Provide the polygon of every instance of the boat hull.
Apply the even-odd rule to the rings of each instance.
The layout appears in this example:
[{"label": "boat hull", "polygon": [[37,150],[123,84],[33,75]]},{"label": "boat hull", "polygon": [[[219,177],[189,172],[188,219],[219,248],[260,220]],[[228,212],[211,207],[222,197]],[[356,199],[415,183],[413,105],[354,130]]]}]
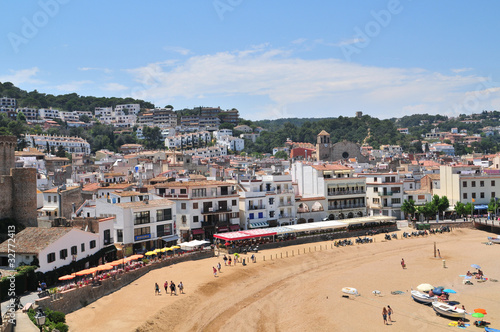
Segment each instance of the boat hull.
[{"label": "boat hull", "polygon": [[411,296],[413,299],[415,301],[419,303],[429,305],[433,302],[437,301],[437,297],[433,296],[434,297],[430,297],[425,293],[420,292],[416,291],[411,291]]},{"label": "boat hull", "polygon": [[464,319],[465,317],[465,311],[461,309],[455,309],[455,306],[451,306],[447,304],[439,302],[433,302],[432,305],[433,308],[437,314],[448,318],[459,319]]},{"label": "boat hull", "polygon": [[488,240],[493,243],[498,244],[500,244],[500,238],[488,237]]}]

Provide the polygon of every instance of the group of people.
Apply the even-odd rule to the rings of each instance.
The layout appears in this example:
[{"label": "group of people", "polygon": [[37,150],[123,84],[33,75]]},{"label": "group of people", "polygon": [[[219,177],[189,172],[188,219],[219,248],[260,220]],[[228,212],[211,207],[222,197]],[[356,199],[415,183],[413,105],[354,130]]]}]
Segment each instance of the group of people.
[{"label": "group of people", "polygon": [[[184,292],[184,287],[182,281],[176,287],[176,285],[172,280],[169,284],[168,280],[164,282],[165,295],[166,294],[168,294],[169,289],[170,291],[170,295],[177,295],[177,287],[179,290],[180,294],[183,294]],[[161,292],[158,283],[155,283],[155,295],[161,295]]]},{"label": "group of people", "polygon": [[384,307],[382,312],[384,324],[387,325],[389,325],[389,321],[390,323],[394,322],[392,320],[393,309],[392,309],[389,304],[386,309],[386,307]]}]

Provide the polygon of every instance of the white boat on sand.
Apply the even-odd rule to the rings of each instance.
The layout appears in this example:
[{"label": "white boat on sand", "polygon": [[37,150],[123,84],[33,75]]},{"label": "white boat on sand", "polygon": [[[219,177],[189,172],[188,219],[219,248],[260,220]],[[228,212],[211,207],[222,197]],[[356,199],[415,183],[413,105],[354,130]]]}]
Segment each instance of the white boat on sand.
[{"label": "white boat on sand", "polygon": [[415,290],[412,290],[411,293],[411,297],[417,302],[424,304],[430,304],[433,302],[437,301],[438,297],[436,296],[430,296],[426,293]]},{"label": "white boat on sand", "polygon": [[498,244],[500,244],[500,236],[498,237],[488,237],[488,240],[493,243]]},{"label": "white boat on sand", "polygon": [[458,319],[459,318],[464,319],[465,317],[465,310],[462,309],[457,307],[458,306],[453,306],[443,302],[434,301],[436,302],[432,302],[432,306],[438,316],[442,316],[450,318]]}]

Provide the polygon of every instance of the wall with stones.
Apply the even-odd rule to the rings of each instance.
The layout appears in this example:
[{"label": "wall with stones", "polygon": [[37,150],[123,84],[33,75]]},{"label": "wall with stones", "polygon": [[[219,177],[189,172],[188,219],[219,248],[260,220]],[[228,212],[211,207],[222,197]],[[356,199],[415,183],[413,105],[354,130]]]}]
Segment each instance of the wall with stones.
[{"label": "wall with stones", "polygon": [[12,177],[8,176],[4,176],[0,175],[0,219],[9,218],[13,218],[12,211]]},{"label": "wall with stones", "polygon": [[331,161],[342,160],[348,158],[357,158],[358,162],[366,162],[369,160],[365,156],[361,154],[359,145],[355,143],[346,141],[342,141],[337,143],[332,146]]},{"label": "wall with stones", "polygon": [[12,194],[13,214],[15,219],[22,224],[26,226],[33,227],[37,227],[37,205],[36,182],[36,169],[32,168],[12,168],[10,172],[12,179]]},{"label": "wall with stones", "polygon": [[76,209],[78,209],[84,201],[83,197],[81,193],[81,188],[79,187],[77,188],[61,192],[62,213],[62,217],[68,218],[66,220],[71,220],[71,215],[73,212],[73,203]]},{"label": "wall with stones", "polygon": [[17,140],[15,136],[0,136],[0,175],[10,175],[10,169],[15,167],[15,148],[17,144]]}]

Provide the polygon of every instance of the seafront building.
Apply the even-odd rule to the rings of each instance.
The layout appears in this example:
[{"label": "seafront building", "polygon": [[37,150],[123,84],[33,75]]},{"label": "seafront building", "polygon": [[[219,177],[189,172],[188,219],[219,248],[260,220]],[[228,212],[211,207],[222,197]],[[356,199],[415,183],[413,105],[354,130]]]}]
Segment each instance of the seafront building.
[{"label": "seafront building", "polygon": [[403,187],[403,182],[398,173],[362,173],[357,176],[366,179],[366,197],[368,212],[368,216],[393,216],[399,219],[404,218],[401,211],[401,207],[403,202],[403,196],[404,192]]}]

